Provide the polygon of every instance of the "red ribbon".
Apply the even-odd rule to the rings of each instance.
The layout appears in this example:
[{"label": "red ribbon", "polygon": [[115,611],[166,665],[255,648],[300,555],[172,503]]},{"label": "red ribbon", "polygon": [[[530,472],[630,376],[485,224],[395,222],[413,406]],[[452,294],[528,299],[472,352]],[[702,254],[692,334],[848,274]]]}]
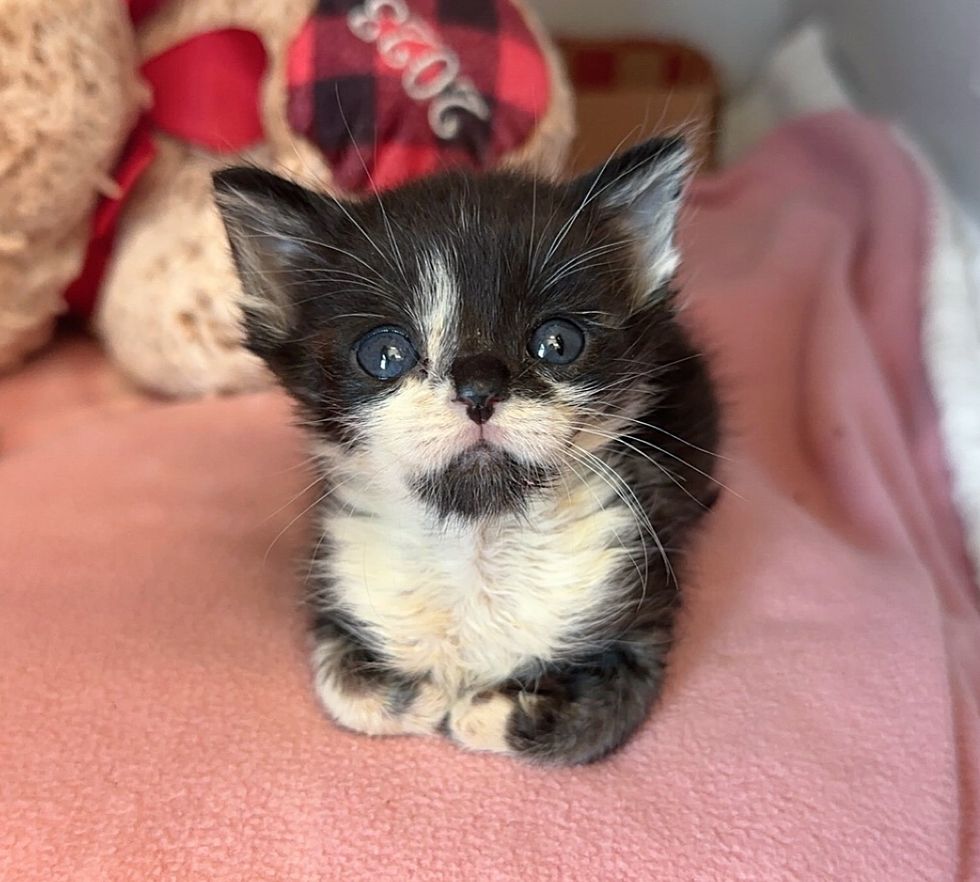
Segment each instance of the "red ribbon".
[{"label": "red ribbon", "polygon": [[[153,106],[140,117],[121,154],[112,177],[118,189],[111,195],[100,198],[93,217],[89,242],[81,272],[66,290],[65,296],[70,312],[85,319],[92,314],[114,241],[118,220],[125,202],[156,154],[153,131],[164,132],[215,152],[238,152],[264,138],[259,105],[261,79],[266,67],[266,52],[259,37],[248,30],[229,28],[199,34],[147,61],[139,72],[152,88]],[[163,0],[127,0],[134,26],[154,11]]]}]

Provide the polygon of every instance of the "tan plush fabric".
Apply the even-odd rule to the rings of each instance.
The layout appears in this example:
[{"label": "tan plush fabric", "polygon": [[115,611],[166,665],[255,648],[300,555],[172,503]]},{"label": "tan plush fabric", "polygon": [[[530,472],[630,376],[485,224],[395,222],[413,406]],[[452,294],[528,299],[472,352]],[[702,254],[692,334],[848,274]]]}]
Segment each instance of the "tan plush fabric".
[{"label": "tan plush fabric", "polygon": [[48,338],[54,317],[63,309],[62,293],[80,268],[88,237],[90,217],[100,193],[111,191],[110,173],[146,93],[135,72],[136,49],[125,6],[118,0],[3,0],[0,4],[0,371],[11,369]]},{"label": "tan plush fabric", "polygon": [[239,287],[226,251],[223,227],[212,205],[210,174],[222,161],[165,138],[158,138],[159,155],[131,199],[117,237],[112,260],[104,279],[95,326],[111,358],[140,386],[166,395],[183,396],[240,391],[265,385],[266,374],[259,361],[241,346],[237,302]]}]

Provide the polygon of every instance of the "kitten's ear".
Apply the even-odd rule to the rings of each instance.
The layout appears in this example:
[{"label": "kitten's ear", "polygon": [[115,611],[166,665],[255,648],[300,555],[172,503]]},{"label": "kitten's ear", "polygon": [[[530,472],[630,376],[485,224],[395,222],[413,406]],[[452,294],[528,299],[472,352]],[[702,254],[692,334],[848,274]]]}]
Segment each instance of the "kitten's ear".
[{"label": "kitten's ear", "polygon": [[279,346],[292,336],[296,317],[296,300],[302,296],[302,280],[309,277],[309,269],[323,261],[324,255],[315,243],[329,236],[336,208],[329,200],[269,172],[255,168],[237,167],[216,172],[212,177],[216,202],[225,227],[244,296],[242,304],[249,347],[268,360]]},{"label": "kitten's ear", "polygon": [[673,136],[648,140],[614,157],[572,183],[580,192],[580,198],[594,201],[610,213],[622,219],[636,239],[649,276],[648,283],[651,292],[660,288],[672,277],[680,261],[674,239],[682,193],[690,168],[690,150],[682,136]]}]

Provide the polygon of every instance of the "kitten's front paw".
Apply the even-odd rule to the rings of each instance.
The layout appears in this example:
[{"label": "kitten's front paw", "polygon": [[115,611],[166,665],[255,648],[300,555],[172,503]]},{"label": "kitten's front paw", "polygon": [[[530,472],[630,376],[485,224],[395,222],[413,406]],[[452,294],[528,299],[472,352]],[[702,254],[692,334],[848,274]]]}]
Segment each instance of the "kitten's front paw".
[{"label": "kitten's front paw", "polygon": [[423,679],[414,679],[379,666],[373,660],[366,661],[355,648],[339,653],[335,646],[319,644],[314,651],[314,685],[318,698],[331,716],[342,726],[368,735],[429,734],[437,730],[449,710],[449,701],[446,695],[432,683]]},{"label": "kitten's front paw", "polygon": [[552,665],[530,680],[512,680],[496,689],[461,698],[453,705],[448,722],[448,734],[458,743],[470,749],[513,755],[543,765],[581,765],[601,759],[622,745],[643,720],[661,684],[663,667],[663,644],[649,646],[611,647],[575,664]]},{"label": "kitten's front paw", "polygon": [[461,746],[471,750],[508,754],[514,753],[508,739],[511,720],[517,706],[517,697],[497,691],[488,691],[468,695],[458,700],[453,706],[448,719],[448,735]]}]

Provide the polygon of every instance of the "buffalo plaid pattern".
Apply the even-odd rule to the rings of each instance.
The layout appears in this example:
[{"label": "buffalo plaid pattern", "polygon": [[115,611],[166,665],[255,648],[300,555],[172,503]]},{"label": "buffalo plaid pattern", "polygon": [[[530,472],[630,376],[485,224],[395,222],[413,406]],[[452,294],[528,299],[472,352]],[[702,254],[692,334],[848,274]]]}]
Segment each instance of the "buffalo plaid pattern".
[{"label": "buffalo plaid pattern", "polygon": [[[321,149],[339,186],[353,192],[386,188],[443,168],[485,169],[527,140],[551,100],[548,67],[539,47],[519,11],[507,0],[320,0],[315,12],[291,44],[288,63],[288,118],[292,128]],[[467,78],[478,95],[479,113],[455,106],[448,111],[454,118],[451,132],[437,132],[432,123],[432,103],[446,96],[412,96],[406,85],[406,71],[425,87],[440,66],[427,63],[440,48],[459,58],[458,79]],[[393,33],[397,46],[391,51]]]}]

